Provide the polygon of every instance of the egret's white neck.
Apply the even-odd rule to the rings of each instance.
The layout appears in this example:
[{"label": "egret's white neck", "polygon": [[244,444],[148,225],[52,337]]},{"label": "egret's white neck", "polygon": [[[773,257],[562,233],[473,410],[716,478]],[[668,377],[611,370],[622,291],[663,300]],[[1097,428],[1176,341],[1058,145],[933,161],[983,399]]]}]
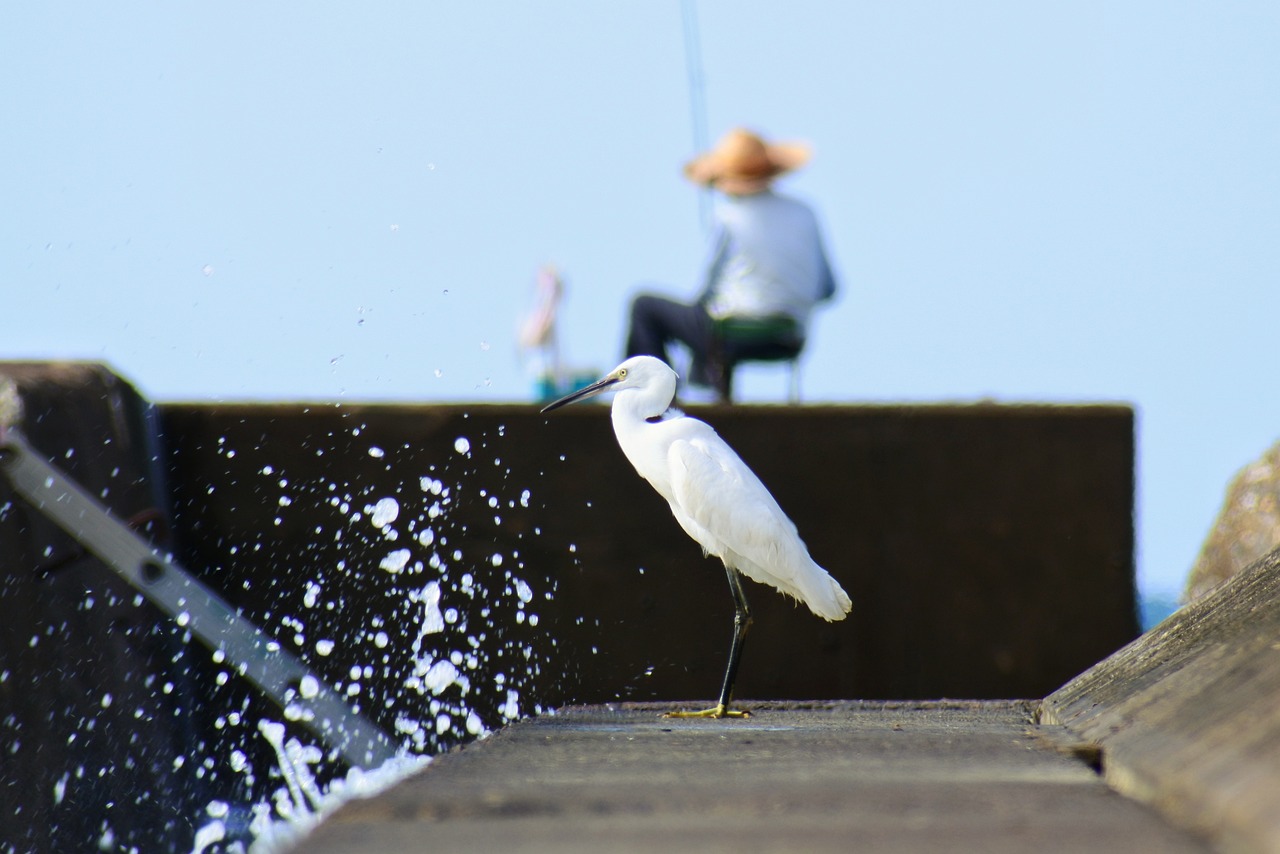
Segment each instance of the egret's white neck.
[{"label": "egret's white neck", "polygon": [[668,409],[674,397],[674,381],[666,382],[661,380],[647,386],[621,389],[615,396],[612,406],[612,416],[615,424],[620,420],[632,423],[642,422],[648,419],[661,417]]}]

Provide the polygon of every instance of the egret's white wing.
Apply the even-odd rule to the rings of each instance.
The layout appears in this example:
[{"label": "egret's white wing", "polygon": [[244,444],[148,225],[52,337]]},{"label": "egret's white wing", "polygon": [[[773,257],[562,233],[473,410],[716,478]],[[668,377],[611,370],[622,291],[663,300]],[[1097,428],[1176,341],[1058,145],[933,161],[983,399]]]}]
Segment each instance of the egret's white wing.
[{"label": "egret's white wing", "polygon": [[805,602],[816,614],[830,620],[842,620],[852,607],[848,595],[832,577],[812,560],[795,527],[757,477],[725,442],[708,426],[695,420],[696,429],[670,444],[668,451],[672,509],[683,528],[709,552],[757,582],[768,584]]},{"label": "egret's white wing", "polygon": [[673,496],[672,507],[681,526],[708,551],[754,580],[772,586],[809,604],[823,616],[840,609],[818,601],[836,598],[825,589],[835,582],[811,560],[794,527],[765,487],[728,445],[708,427],[699,435],[673,442],[668,451]]}]

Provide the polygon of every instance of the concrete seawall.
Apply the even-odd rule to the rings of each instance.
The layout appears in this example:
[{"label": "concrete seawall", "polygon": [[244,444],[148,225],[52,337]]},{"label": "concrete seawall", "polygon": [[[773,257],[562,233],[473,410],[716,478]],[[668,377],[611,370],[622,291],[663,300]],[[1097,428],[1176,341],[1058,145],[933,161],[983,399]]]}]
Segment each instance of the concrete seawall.
[{"label": "concrete seawall", "polygon": [[[631,470],[614,442],[604,407],[583,407],[548,416],[518,405],[150,404],[101,365],[0,364],[0,379],[24,404],[15,428],[39,457],[71,477],[115,517],[224,599],[227,616],[257,625],[335,690],[350,691],[361,714],[384,732],[397,732],[406,717],[426,719],[438,750],[518,714],[576,703],[711,699],[727,654],[731,609],[722,571],[679,530],[664,503]],[[1133,580],[1133,414],[1124,406],[979,405],[701,408],[696,411],[737,448],[796,521],[813,554],[855,599],[852,619],[828,625],[763,587],[749,590],[757,620],[744,655],[738,696],[776,700],[1040,697],[1137,635]],[[164,612],[140,595],[155,576],[144,573],[132,590],[86,546],[82,532],[62,530],[1,476],[0,729],[15,761],[3,764],[0,835],[39,850],[78,850],[103,839],[151,850],[183,837],[210,800],[254,800],[271,781],[241,771],[275,764],[272,748],[243,722],[280,719],[280,708],[192,638],[184,613]],[[386,664],[390,651],[419,663],[468,656],[466,678],[431,698],[406,689],[405,667]],[[434,578],[457,632],[422,633],[423,595]]]},{"label": "concrete seawall", "polygon": [[[1280,851],[1280,551],[1136,640],[1132,555],[1133,421],[1128,408],[976,405],[699,409],[740,452],[796,520],[813,553],[854,595],[854,619],[828,626],[761,588],[751,591],[758,621],[748,645],[738,694],[757,714],[746,722],[667,722],[645,701],[711,698],[724,661],[730,607],[719,568],[702,558],[614,446],[603,407],[543,417],[527,406],[149,405],[111,373],[95,365],[3,365],[0,373],[24,404],[16,430],[140,535],[174,554],[240,614],[290,641],[300,584],[323,573],[329,603],[305,629],[337,633],[402,590],[384,563],[388,545],[403,546],[421,574],[467,573],[482,592],[457,618],[501,627],[501,656],[474,669],[478,686],[497,668],[520,676],[526,704],[549,712],[450,753],[389,793],[341,809],[307,843],[311,851],[416,850],[424,843],[531,850],[624,850],[697,843],[703,850],[899,850],[909,847],[955,850]],[[228,707],[259,715],[264,701],[193,649],[173,620],[144,603],[83,546],[0,480],[2,730],[12,761],[4,763],[0,833],[35,850],[73,850],[103,840],[165,848],[210,797],[223,797],[216,771],[179,793],[184,761],[211,763]],[[420,527],[407,542],[347,533],[385,496]],[[322,678],[340,683],[352,664],[342,649],[308,658]],[[366,696],[391,696],[398,677],[390,672],[365,681]],[[510,597],[513,567],[536,595]]]},{"label": "concrete seawall", "polygon": [[[851,620],[825,624],[764,587],[748,590],[756,617],[739,685],[742,695],[801,699],[1040,696],[1136,636],[1132,552],[1132,413],[1123,407],[976,406],[746,407],[699,410],[759,474],[798,525],[815,558],[845,586],[856,604]],[[396,496],[404,506],[424,500],[418,481],[426,475],[453,487],[444,537],[471,573],[493,575],[487,556],[512,553],[554,598],[538,602],[541,626],[529,635],[561,639],[554,662],[533,692],[547,704],[712,696],[724,665],[732,612],[723,574],[678,528],[664,502],[632,471],[614,442],[605,407],[587,407],[544,417],[528,406],[354,406],[168,405],[161,408],[180,553],[250,613],[265,608],[261,582],[301,555],[310,567],[359,562],[351,544],[315,537],[315,517],[330,494],[293,488],[291,513],[281,519],[273,481],[358,484],[366,496]],[[252,543],[271,530],[269,548],[241,549],[234,562],[226,559],[226,543]],[[348,608],[358,611],[368,589],[345,590]],[[527,489],[529,506],[507,507]]]}]

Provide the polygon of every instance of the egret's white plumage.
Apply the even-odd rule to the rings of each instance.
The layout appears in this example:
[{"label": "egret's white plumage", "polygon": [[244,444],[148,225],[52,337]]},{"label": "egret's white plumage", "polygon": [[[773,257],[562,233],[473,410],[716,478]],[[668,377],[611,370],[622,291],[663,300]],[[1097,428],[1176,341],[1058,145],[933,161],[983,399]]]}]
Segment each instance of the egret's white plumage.
[{"label": "egret's white plumage", "polygon": [[738,653],[750,617],[734,572],[771,586],[803,602],[817,615],[828,620],[842,620],[851,609],[850,599],[838,583],[811,558],[795,527],[757,477],[708,424],[670,408],[676,389],[677,375],[661,360],[646,355],[628,359],[603,379],[546,407],[543,412],[604,391],[616,391],[610,416],[619,445],[635,469],[667,500],[678,523],[709,554],[720,558],[726,565],[743,629],[735,632],[735,643],[718,712],[725,714]]}]

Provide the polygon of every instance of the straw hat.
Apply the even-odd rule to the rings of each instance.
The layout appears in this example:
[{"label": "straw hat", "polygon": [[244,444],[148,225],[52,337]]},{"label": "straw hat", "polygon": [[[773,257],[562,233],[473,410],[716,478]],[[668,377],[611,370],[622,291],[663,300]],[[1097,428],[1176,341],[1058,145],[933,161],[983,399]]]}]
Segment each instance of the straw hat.
[{"label": "straw hat", "polygon": [[691,181],[735,195],[747,195],[765,190],[776,176],[803,166],[811,156],[811,148],[805,143],[768,143],[755,133],[742,128],[737,128],[727,133],[712,150],[697,157],[685,165],[684,174]]}]

